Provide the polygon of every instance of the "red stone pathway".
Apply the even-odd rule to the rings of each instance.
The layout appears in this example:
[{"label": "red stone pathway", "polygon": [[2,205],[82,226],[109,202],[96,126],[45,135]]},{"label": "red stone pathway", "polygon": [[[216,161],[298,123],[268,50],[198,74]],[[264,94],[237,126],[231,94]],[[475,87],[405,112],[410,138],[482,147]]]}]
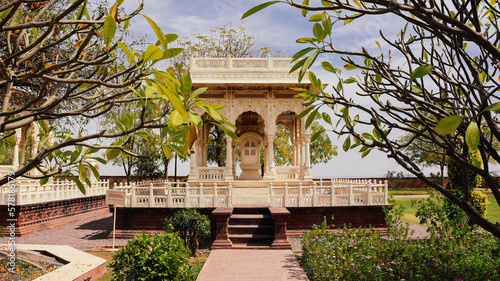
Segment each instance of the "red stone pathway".
[{"label": "red stone pathway", "polygon": [[218,249],[211,252],[209,258],[205,263],[196,281],[249,281],[253,280],[257,281],[304,280],[308,280],[305,273],[298,262],[291,250],[242,249]]}]

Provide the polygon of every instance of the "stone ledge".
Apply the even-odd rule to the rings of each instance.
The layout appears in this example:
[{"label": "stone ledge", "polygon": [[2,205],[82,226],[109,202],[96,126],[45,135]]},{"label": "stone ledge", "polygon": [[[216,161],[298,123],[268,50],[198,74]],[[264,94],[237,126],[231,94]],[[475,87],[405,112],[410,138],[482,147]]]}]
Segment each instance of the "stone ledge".
[{"label": "stone ledge", "polygon": [[83,281],[94,281],[106,273],[106,260],[65,245],[43,245],[17,244],[19,250],[45,251],[69,262],[55,270],[37,278],[33,281],[58,281],[62,280]]}]

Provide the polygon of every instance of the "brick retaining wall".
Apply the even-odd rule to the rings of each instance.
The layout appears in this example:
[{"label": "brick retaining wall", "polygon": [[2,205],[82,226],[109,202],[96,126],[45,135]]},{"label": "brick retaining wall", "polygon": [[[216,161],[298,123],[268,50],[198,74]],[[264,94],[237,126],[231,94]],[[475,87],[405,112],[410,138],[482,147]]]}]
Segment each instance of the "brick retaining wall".
[{"label": "brick retaining wall", "polygon": [[16,219],[16,236],[21,236],[36,232],[54,228],[60,226],[79,220],[107,213],[109,212],[108,205],[105,204],[105,194],[99,196],[95,196],[66,200],[54,201],[42,203],[22,205],[15,206],[14,217],[10,216],[7,205],[0,205],[0,225],[5,227],[12,223],[11,219]]}]

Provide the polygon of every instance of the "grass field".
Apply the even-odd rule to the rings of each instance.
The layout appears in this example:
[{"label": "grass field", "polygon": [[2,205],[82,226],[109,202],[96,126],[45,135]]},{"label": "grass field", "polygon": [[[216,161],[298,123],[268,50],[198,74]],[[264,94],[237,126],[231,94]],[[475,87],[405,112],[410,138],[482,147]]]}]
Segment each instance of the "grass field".
[{"label": "grass field", "polygon": [[[419,220],[416,216],[415,218],[416,206],[412,206],[411,200],[415,201],[419,199],[407,198],[396,198],[396,204],[403,206],[405,209],[402,219],[405,221],[412,223],[419,224]],[[488,201],[491,203],[488,205],[487,216],[486,214],[487,219],[493,222],[500,222],[500,206],[496,202],[493,196],[488,196]],[[397,194],[400,195],[411,195],[409,194]],[[427,193],[422,193],[425,194]]]},{"label": "grass field", "polygon": [[[191,264],[194,272],[196,276],[198,275],[202,268],[210,253],[210,251],[206,250],[200,250],[197,257],[191,257]],[[88,251],[87,253],[106,259],[107,263],[106,264],[108,268],[109,263],[111,263],[113,256],[114,253],[110,252],[102,251]],[[107,268],[108,271],[100,278],[99,277],[98,281],[109,281],[113,280],[112,278],[112,274],[111,269]]]},{"label": "grass field", "polygon": [[407,190],[409,189],[402,189],[400,190],[390,190],[388,191],[389,195],[427,195],[429,190],[425,189]]}]

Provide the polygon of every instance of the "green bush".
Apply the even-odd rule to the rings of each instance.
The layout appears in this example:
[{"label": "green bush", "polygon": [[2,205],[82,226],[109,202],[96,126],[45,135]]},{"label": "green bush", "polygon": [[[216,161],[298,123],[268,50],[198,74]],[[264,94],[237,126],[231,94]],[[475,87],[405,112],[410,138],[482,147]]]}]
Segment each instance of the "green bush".
[{"label": "green bush", "polygon": [[173,233],[150,235],[143,234],[137,235],[131,240],[114,255],[112,263],[110,264],[113,274],[113,280],[121,281],[127,280],[153,281],[158,280],[177,280],[181,281],[188,280],[194,280],[189,258],[190,252],[185,246],[180,237]]},{"label": "green bush", "polygon": [[172,226],[173,231],[177,232],[184,241],[186,246],[191,250],[193,257],[197,254],[199,243],[202,239],[209,237],[211,232],[210,221],[207,216],[201,214],[194,208],[189,208],[187,209],[179,210],[171,217],[165,219],[165,230],[169,233]]},{"label": "green bush", "polygon": [[323,225],[313,227],[312,231],[304,232],[302,239],[302,252],[301,262],[311,281],[316,280],[500,280],[500,241],[487,232],[480,231],[465,224],[457,225],[447,219],[441,201],[433,199],[434,204],[421,211],[422,218],[426,217],[427,221],[442,220],[436,223],[439,227],[430,228],[431,236],[427,238],[410,238],[407,224],[403,224],[397,221],[399,216],[398,209],[390,215],[391,224],[388,233],[388,237],[383,237],[380,231],[371,229],[351,229],[346,227],[336,232],[327,231],[326,221]]}]

